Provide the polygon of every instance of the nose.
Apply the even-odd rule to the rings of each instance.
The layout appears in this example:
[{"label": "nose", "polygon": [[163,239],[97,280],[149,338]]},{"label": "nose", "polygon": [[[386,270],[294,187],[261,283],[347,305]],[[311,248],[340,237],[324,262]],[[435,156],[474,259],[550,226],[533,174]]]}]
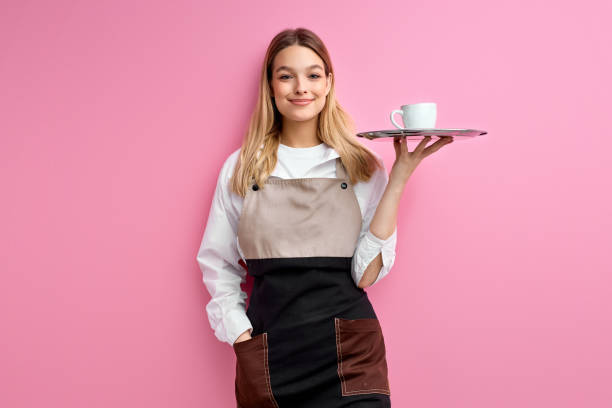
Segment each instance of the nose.
[{"label": "nose", "polygon": [[307,92],[306,88],[303,83],[301,79],[298,77],[296,85],[296,94],[301,95],[299,94],[304,94]]}]

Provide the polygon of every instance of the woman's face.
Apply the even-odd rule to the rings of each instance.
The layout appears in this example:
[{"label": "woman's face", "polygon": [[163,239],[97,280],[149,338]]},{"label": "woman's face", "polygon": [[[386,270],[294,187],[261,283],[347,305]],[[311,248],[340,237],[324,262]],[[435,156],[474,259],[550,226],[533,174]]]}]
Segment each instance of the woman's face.
[{"label": "woman's face", "polygon": [[[310,48],[297,45],[292,45],[281,50],[274,59],[272,69],[271,89],[277,107],[280,113],[287,119],[295,121],[305,121],[317,116],[324,107],[327,95],[331,87],[331,72],[326,79],[323,60]],[[308,104],[302,105],[291,102],[295,99],[303,99],[312,100]]]}]

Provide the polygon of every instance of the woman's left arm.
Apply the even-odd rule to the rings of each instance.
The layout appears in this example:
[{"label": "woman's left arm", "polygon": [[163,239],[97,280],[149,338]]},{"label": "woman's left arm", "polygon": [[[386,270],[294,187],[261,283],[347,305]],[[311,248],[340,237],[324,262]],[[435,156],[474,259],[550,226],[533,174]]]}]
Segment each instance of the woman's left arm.
[{"label": "woman's left arm", "polygon": [[[429,147],[425,147],[430,140],[431,136],[426,136],[417,146],[413,152],[408,151],[405,137],[395,138],[394,143],[396,158],[389,176],[389,179],[369,226],[369,230],[373,235],[381,240],[386,240],[393,234],[396,229],[399,204],[406,183],[422,159],[428,156],[453,141],[453,137],[441,137]],[[383,265],[382,253],[379,253],[366,268],[358,285],[361,289],[367,287],[376,281]]]}]

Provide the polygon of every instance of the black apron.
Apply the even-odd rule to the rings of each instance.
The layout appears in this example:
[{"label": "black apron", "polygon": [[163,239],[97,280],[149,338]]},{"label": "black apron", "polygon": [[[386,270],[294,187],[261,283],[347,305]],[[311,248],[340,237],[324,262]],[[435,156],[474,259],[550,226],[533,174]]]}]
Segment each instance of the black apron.
[{"label": "black apron", "polygon": [[351,274],[352,260],[362,226],[362,217],[358,201],[340,158],[336,158],[336,178],[308,178],[286,179],[270,176],[263,187],[251,183],[244,199],[238,229],[238,238],[249,273],[255,278],[246,314],[253,325],[252,338],[232,345],[236,355],[235,391],[238,408],[288,408],[391,407],[384,339],[378,319],[365,291],[354,284]]}]

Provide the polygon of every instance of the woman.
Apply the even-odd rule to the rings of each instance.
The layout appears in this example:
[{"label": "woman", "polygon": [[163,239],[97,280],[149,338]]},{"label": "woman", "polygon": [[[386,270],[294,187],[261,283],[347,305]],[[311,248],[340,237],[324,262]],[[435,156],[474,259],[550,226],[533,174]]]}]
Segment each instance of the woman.
[{"label": "woman", "polygon": [[[261,74],[259,99],[241,148],[234,151],[226,160],[220,173],[204,236],[197,258],[203,274],[203,280],[212,297],[206,309],[217,338],[232,345],[236,355],[235,393],[238,408],[291,407],[390,407],[390,392],[383,334],[378,319],[364,289],[378,281],[390,271],[395,255],[397,209],[405,183],[421,160],[453,140],[444,137],[426,148],[428,137],[410,153],[403,138],[394,139],[396,158],[389,176],[380,157],[356,141],[351,120],[335,99],[332,64],[325,46],[313,32],[300,28],[279,33],[269,45]],[[247,273],[255,278],[248,309],[245,301],[247,296],[240,287]],[[244,260],[247,272],[238,262]]]}]

